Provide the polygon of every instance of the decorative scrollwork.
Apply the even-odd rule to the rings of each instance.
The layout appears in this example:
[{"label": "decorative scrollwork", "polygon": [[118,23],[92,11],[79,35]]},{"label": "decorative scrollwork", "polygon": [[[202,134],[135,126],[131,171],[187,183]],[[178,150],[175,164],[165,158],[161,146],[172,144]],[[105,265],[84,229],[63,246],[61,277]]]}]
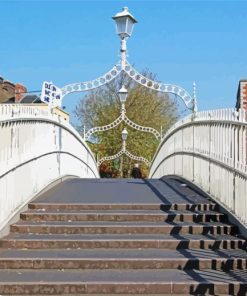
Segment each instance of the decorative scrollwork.
[{"label": "decorative scrollwork", "polygon": [[156,138],[157,139],[159,139],[161,136],[159,132],[153,128],[149,127],[142,126],[137,124],[132,121],[131,121],[125,114],[123,119],[126,124],[135,129],[139,131],[144,132],[152,133]]},{"label": "decorative scrollwork", "polygon": [[98,167],[105,161],[109,160],[113,160],[119,158],[123,153],[124,155],[124,150],[120,150],[117,154],[111,156],[107,156],[100,159],[100,161],[99,159],[97,163]]},{"label": "decorative scrollwork", "polygon": [[179,86],[170,84],[161,83],[150,79],[146,77],[141,74],[130,65],[128,61],[126,61],[124,69],[120,63],[116,64],[112,69],[105,74],[98,78],[91,81],[75,83],[67,85],[62,88],[62,97],[70,93],[75,92],[81,92],[91,90],[99,87],[104,85],[108,83],[114,79],[123,71],[132,79],[138,83],[150,89],[165,93],[172,93],[180,97],[183,101],[187,108],[194,111],[195,107],[195,101],[187,91]]},{"label": "decorative scrollwork", "polygon": [[126,116],[125,111],[126,110],[122,109],[121,114],[116,120],[109,124],[104,126],[95,127],[88,130],[86,134],[85,135],[85,140],[88,140],[91,135],[97,132],[102,132],[113,128],[117,126],[123,121],[128,125],[133,128],[139,131],[144,132],[152,133],[156,138],[156,139],[160,139],[161,136],[159,132],[153,128],[139,125],[132,121]]},{"label": "decorative scrollwork", "polygon": [[142,157],[136,156],[130,153],[129,151],[125,150],[125,151],[124,153],[130,158],[135,160],[144,162],[145,163],[146,163],[149,167],[150,163],[146,158]]},{"label": "decorative scrollwork", "polygon": [[136,70],[127,62],[125,67],[124,70],[128,75],[130,78],[134,80],[138,83],[150,89],[166,93],[171,93],[175,94],[181,98],[186,106],[190,109],[193,109],[194,101],[193,99],[187,91],[179,86],[175,85],[162,83],[154,81],[146,77],[141,74]]},{"label": "decorative scrollwork", "polygon": [[126,156],[127,156],[132,159],[146,163],[148,167],[150,164],[150,163],[146,158],[142,157],[136,156],[132,154],[128,151],[125,149],[121,149],[118,153],[111,156],[107,156],[100,159],[97,163],[98,167],[105,161],[109,160],[113,160],[119,158],[121,155],[126,154]]},{"label": "decorative scrollwork", "polygon": [[62,90],[62,97],[63,97],[68,94],[74,92],[81,92],[91,90],[99,87],[104,85],[108,83],[117,77],[121,72],[122,71],[121,66],[120,64],[117,64],[109,71],[105,74],[98,78],[91,81],[75,83],[64,86],[61,90]]},{"label": "decorative scrollwork", "polygon": [[96,132],[102,132],[113,128],[117,126],[123,121],[122,116],[121,114],[116,120],[109,124],[104,126],[102,126],[91,128],[90,131],[89,129],[85,135],[85,140],[88,140],[91,135]]}]

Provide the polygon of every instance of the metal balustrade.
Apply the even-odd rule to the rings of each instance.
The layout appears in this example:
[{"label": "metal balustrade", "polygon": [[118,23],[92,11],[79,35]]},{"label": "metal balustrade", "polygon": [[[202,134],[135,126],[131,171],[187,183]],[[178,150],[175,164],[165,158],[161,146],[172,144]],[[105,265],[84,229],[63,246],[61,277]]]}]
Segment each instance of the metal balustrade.
[{"label": "metal balustrade", "polygon": [[27,116],[35,118],[38,116],[47,117],[51,117],[52,119],[52,113],[46,108],[40,108],[18,104],[1,104],[0,107],[0,121],[9,120],[13,118],[23,117]]},{"label": "metal balustrade", "polygon": [[46,186],[55,181],[66,176],[72,176],[86,178],[99,178],[96,162],[92,153],[85,142],[76,130],[62,117],[53,113],[50,109],[44,109],[28,106],[2,104],[0,107],[0,230],[15,213],[21,207],[31,199],[36,194]]},{"label": "metal balustrade", "polygon": [[[12,105],[2,104],[0,108],[0,209],[1,225],[5,223],[16,210],[47,184],[62,176],[71,175],[82,177],[98,177],[97,165],[91,152],[81,137],[66,120],[47,109],[36,108],[31,106]],[[245,110],[222,109],[220,110],[206,111],[195,113],[184,118],[173,125],[163,138],[158,148],[150,168],[150,178],[157,178],[170,174],[184,177],[199,186],[232,211],[242,222],[247,223],[247,136],[246,132],[247,124],[247,116]]]},{"label": "metal balustrade", "polygon": [[206,111],[195,113],[184,118],[173,125],[163,138],[151,164],[150,173],[150,178],[158,178],[169,174],[181,176],[188,180],[193,182],[214,197],[236,215],[242,222],[247,223],[247,146],[247,115],[244,110],[226,109],[219,109],[221,110]]}]

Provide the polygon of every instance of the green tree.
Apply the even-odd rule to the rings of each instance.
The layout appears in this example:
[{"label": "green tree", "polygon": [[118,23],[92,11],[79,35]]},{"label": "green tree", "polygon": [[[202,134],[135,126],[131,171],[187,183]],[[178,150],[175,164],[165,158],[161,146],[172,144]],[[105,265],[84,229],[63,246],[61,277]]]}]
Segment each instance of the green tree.
[{"label": "green tree", "polygon": [[[128,90],[128,97],[125,104],[127,117],[139,125],[152,127],[159,131],[163,128],[163,133],[176,121],[178,113],[176,104],[171,100],[167,94],[157,92],[146,88],[132,81],[128,76],[123,74],[119,78],[103,87],[92,91],[82,99],[76,107],[75,113],[80,123],[79,128],[81,131],[85,125],[87,130],[93,127],[105,125],[110,123],[120,115],[120,102],[117,93],[123,84]],[[128,131],[127,150],[137,156],[142,156],[151,161],[159,143],[153,134],[138,131],[122,123],[115,128],[107,131],[97,133],[92,136],[89,143],[92,150],[98,158],[115,154],[121,149],[122,143],[121,132],[125,126]],[[109,162],[108,165],[112,169],[119,170],[119,167],[129,175],[131,169],[136,161],[132,160],[123,155],[121,160]],[[155,79],[155,76],[147,70],[142,74],[151,79]],[[148,168],[142,163],[142,171],[147,175]]]}]

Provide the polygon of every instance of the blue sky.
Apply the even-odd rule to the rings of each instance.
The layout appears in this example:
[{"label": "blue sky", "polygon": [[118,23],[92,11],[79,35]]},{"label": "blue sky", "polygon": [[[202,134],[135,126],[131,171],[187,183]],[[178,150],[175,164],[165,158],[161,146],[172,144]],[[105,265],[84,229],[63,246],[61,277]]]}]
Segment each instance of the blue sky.
[{"label": "blue sky", "polygon": [[[234,107],[238,82],[242,78],[247,78],[247,1],[145,1],[141,0],[123,1],[90,1],[0,1],[0,24],[1,30],[0,53],[0,75],[6,79],[15,82],[20,82],[27,86],[29,90],[40,90],[44,80],[53,81],[56,85],[61,87],[69,83],[87,81],[95,78],[106,72],[118,61],[119,39],[115,32],[115,25],[111,17],[121,10],[126,5],[138,21],[132,36],[128,42],[129,60],[140,71],[147,68],[157,75],[158,79],[163,82],[177,84],[192,93],[192,82],[196,80],[199,110]],[[69,112],[74,109],[76,104],[83,94],[70,94],[64,98],[64,104]]]}]

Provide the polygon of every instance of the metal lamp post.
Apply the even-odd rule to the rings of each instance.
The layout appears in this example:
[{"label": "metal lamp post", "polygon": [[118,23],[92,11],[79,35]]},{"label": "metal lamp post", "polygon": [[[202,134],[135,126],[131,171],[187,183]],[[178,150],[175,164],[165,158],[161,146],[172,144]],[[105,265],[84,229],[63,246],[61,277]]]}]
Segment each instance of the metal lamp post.
[{"label": "metal lamp post", "polygon": [[[66,85],[60,89],[52,84],[53,85],[47,85],[54,91],[50,94],[53,98],[59,96],[61,99],[68,94],[75,92],[83,92],[95,89],[107,84],[117,78],[122,73],[129,76],[135,82],[151,90],[163,93],[171,93],[181,98],[187,108],[191,110],[194,115],[197,110],[197,106],[196,89],[194,84],[194,93],[192,97],[186,90],[179,86],[155,81],[144,76],[135,69],[127,60],[127,39],[131,37],[134,25],[138,22],[129,11],[127,7],[124,7],[122,11],[116,14],[113,18],[116,23],[116,29],[121,41],[120,55],[121,59],[112,69],[103,75],[93,80],[89,81],[79,82]],[[121,113],[119,117],[111,123],[104,126],[92,128],[84,134],[84,139],[87,140],[94,132],[105,131],[111,129],[119,125],[123,121],[131,127],[139,131],[152,133],[156,138],[161,140],[162,134],[153,128],[140,126],[129,119],[126,115],[125,106],[125,102],[129,93],[123,85],[122,87],[118,92],[121,104]],[[118,154],[100,159],[97,164],[103,163],[101,161],[115,159],[124,153],[132,159],[143,161],[149,165],[149,161],[144,158],[135,156],[126,150],[125,146]],[[47,90],[44,87],[44,93],[45,95]],[[46,98],[44,95],[44,101]],[[126,140],[122,142],[126,143]]]},{"label": "metal lamp post", "polygon": [[134,17],[129,11],[127,7],[124,7],[122,11],[116,14],[113,18],[116,23],[117,34],[118,34],[121,40],[121,44],[120,53],[121,60],[109,71],[103,75],[93,80],[69,84],[59,89],[56,87],[57,92],[61,92],[61,98],[70,93],[75,92],[82,92],[87,91],[98,88],[110,82],[123,72],[129,76],[133,80],[139,84],[149,89],[160,92],[167,93],[171,93],[181,98],[187,108],[194,112],[198,111],[197,110],[197,102],[196,98],[191,96],[186,90],[181,87],[177,85],[164,83],[152,80],[144,76],[135,69],[132,66],[127,60],[127,40],[131,35],[133,30],[134,24],[138,22]]},{"label": "metal lamp post", "polygon": [[126,149],[126,141],[128,136],[128,132],[125,127],[124,130],[122,132],[122,142],[123,140],[122,145],[122,150],[125,151]]},{"label": "metal lamp post", "polygon": [[[122,136],[122,150],[124,154],[126,151],[126,143],[128,135],[128,131],[126,129],[125,127],[121,134]],[[121,177],[125,176],[124,175],[123,164],[123,156],[121,156],[120,161],[120,167]]]},{"label": "metal lamp post", "polygon": [[118,90],[118,94],[121,104],[121,112],[125,112],[125,104],[128,94],[128,92],[124,85],[123,85],[119,91]]},{"label": "metal lamp post", "polygon": [[115,20],[116,24],[116,30],[121,39],[121,64],[122,68],[125,67],[126,63],[126,56],[127,48],[126,44],[127,38],[131,37],[131,36],[133,29],[135,23],[137,23],[136,19],[130,13],[128,9],[128,7],[124,7],[122,11],[122,12],[117,13],[114,17],[111,17]]}]

